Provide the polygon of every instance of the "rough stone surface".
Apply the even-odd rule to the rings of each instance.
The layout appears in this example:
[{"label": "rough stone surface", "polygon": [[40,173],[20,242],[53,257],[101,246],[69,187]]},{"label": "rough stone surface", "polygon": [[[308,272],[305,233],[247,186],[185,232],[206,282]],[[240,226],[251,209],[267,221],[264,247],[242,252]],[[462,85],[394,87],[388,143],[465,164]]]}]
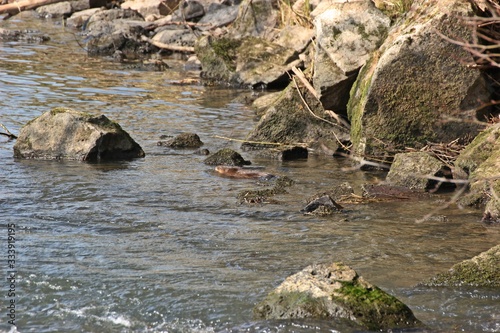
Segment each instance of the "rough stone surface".
[{"label": "rough stone surface", "polygon": [[174,12],[178,8],[180,1],[178,0],[129,0],[121,3],[121,8],[126,9],[130,9],[135,10],[140,13],[144,17],[151,15],[160,15],[165,16],[170,14]]},{"label": "rough stone surface", "polygon": [[429,177],[451,178],[451,170],[442,162],[426,152],[413,152],[409,153],[404,153],[396,154],[386,179],[387,183],[397,186],[401,186],[415,190],[434,190],[436,186],[437,182],[435,179],[429,179]]},{"label": "rough stone surface", "polygon": [[36,42],[45,42],[50,40],[50,37],[39,32],[34,30],[15,30],[0,28],[0,41],[23,41],[31,43]]},{"label": "rough stone surface", "polygon": [[[302,89],[301,92],[315,116],[311,114],[302,101],[297,91],[293,86],[289,86],[281,95],[279,99],[271,106],[250,133],[246,140],[254,142],[264,142],[294,145],[298,143],[305,144],[309,147],[328,154],[332,154],[339,149],[340,145],[338,139],[345,143],[349,138],[348,130],[340,126],[335,124],[333,119],[329,118],[329,122],[321,121],[318,117],[322,118],[326,117],[324,110],[318,100],[311,96],[307,89]],[[245,149],[249,149],[249,147],[262,148],[263,145],[255,144],[245,144]]]},{"label": "rough stone surface", "polygon": [[254,308],[254,318],[260,319],[314,318],[321,319],[345,318],[371,330],[381,330],[416,327],[421,325],[409,308],[394,297],[384,292],[361,277],[351,268],[341,263],[334,263],[330,265],[312,265],[289,277]]},{"label": "rough stone surface", "polygon": [[97,116],[65,108],[56,108],[45,113],[31,121],[22,128],[13,150],[15,158],[36,159],[59,159],[89,161],[128,159],[146,156],[138,144],[116,123],[111,121],[103,115]]},{"label": "rough stone surface", "polygon": [[380,47],[386,36],[390,25],[390,19],[377,9],[370,0],[365,1],[347,2],[343,3],[330,1],[324,12],[318,13],[318,7],[314,13],[318,14],[315,18],[316,40],[313,83],[315,89],[319,94],[324,107],[345,115],[349,98],[349,92],[361,67],[366,63],[373,51]]},{"label": "rough stone surface", "polygon": [[202,147],[203,143],[197,134],[193,133],[183,133],[170,140],[158,142],[158,145],[173,148],[197,148]]},{"label": "rough stone surface", "polygon": [[209,7],[206,14],[197,22],[200,24],[200,30],[205,30],[226,26],[230,24],[237,18],[238,12],[238,6],[231,6],[221,5],[215,8]]},{"label": "rough stone surface", "polygon": [[193,47],[195,45],[197,37],[190,31],[186,29],[166,29],[158,32],[153,38],[153,40],[166,44],[170,45],[189,46]]},{"label": "rough stone surface", "polygon": [[100,8],[90,8],[90,9],[79,11],[72,14],[66,21],[67,26],[70,27],[77,28],[81,28],[88,19],[93,15],[98,12],[103,10]]},{"label": "rough stone surface", "polygon": [[273,0],[243,0],[239,7],[238,16],[234,22],[231,30],[232,38],[239,39],[251,36],[256,37],[269,38],[274,33],[274,29],[277,23],[278,15],[277,11],[273,6]]},{"label": "rough stone surface", "polygon": [[229,83],[234,86],[240,86],[256,88],[270,88],[285,87],[289,81],[288,71],[294,66],[300,67],[302,61],[293,49],[284,47],[261,38],[255,37],[249,37],[241,39],[235,39],[228,37],[215,38],[211,36],[207,36],[199,39],[195,47],[196,53],[202,64],[203,71],[201,75],[204,79],[212,81]]},{"label": "rough stone surface", "polygon": [[472,56],[461,47],[444,40],[436,31],[460,40],[467,40],[471,37],[469,30],[459,18],[471,14],[470,4],[465,0],[426,1],[417,0],[404,21],[390,31],[388,38],[362,69],[352,90],[348,108],[348,113],[352,124],[351,136],[354,155],[383,157],[388,150],[396,151],[409,147],[419,148],[428,142],[450,142],[457,138],[476,135],[480,126],[471,121],[474,116],[470,110],[490,100],[489,95],[484,79],[478,71],[474,71],[467,67],[466,63],[473,62]]},{"label": "rough stone surface", "polygon": [[463,286],[486,287],[500,287],[500,244],[476,256],[471,259],[465,260],[457,264],[453,265],[451,269],[445,273],[441,273],[430,279],[421,283],[421,285],[434,286],[447,286],[458,287]]},{"label": "rough stone surface", "polygon": [[85,26],[85,31],[87,35],[87,46],[88,54],[92,56],[111,56],[117,51],[121,51],[130,59],[135,59],[138,55],[151,52],[156,49],[149,44],[140,40],[140,36],[144,34],[144,28],[149,25],[139,13],[130,9],[110,9],[112,10],[100,11],[91,16]]},{"label": "rough stone surface", "polygon": [[205,159],[204,163],[208,165],[213,165],[218,166],[216,165],[237,166],[250,165],[251,163],[243,158],[240,154],[229,148],[225,148],[218,151],[212,155]]},{"label": "rough stone surface", "polygon": [[470,189],[467,194],[459,199],[459,203],[463,205],[470,206],[484,207],[484,211],[483,218],[485,221],[500,222],[500,202],[498,194],[500,191],[500,124],[495,124],[478,135],[461,153],[455,162],[456,166],[465,170],[469,173]]}]

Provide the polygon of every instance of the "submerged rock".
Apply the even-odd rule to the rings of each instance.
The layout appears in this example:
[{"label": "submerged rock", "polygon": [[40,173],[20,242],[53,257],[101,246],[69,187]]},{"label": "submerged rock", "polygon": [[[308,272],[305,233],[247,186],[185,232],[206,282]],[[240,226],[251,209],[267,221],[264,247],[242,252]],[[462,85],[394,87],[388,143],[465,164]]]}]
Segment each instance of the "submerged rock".
[{"label": "submerged rock", "polygon": [[254,307],[254,318],[260,319],[314,318],[324,320],[338,318],[344,318],[354,322],[361,326],[370,330],[385,330],[397,328],[409,328],[421,326],[419,321],[408,307],[399,300],[366,281],[351,268],[341,263],[334,263],[330,265],[312,265],[289,277],[262,301]]},{"label": "submerged rock", "polygon": [[430,279],[419,284],[421,285],[432,286],[458,286],[493,287],[500,287],[500,245],[497,245],[489,250],[478,255],[469,260],[465,260],[455,265],[448,271],[444,273],[441,273]]},{"label": "submerged rock", "polygon": [[36,159],[56,159],[90,161],[127,159],[144,157],[145,153],[139,145],[120,126],[103,115],[94,115],[65,108],[56,108],[45,113],[26,124],[21,130],[14,148],[14,154],[15,158]]}]

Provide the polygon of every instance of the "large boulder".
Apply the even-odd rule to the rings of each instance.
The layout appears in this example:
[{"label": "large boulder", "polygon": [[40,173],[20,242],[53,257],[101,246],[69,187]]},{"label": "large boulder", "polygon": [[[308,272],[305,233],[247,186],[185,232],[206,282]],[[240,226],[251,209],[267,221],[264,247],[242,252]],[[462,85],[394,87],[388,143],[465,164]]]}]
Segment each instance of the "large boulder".
[{"label": "large boulder", "polygon": [[325,108],[345,115],[351,87],[355,81],[360,68],[365,64],[373,51],[380,47],[386,36],[390,25],[390,19],[377,9],[370,0],[360,1],[340,1],[324,0],[312,13],[315,18],[314,23],[316,31],[316,37],[314,63],[314,74],[313,79],[314,87],[320,96],[321,102]]},{"label": "large boulder", "polygon": [[139,13],[134,10],[128,9],[110,9],[112,10],[101,11],[97,12],[90,17],[84,26],[85,34],[87,35],[86,44],[88,54],[92,56],[111,56],[117,51],[121,51],[129,58],[135,58],[140,54],[149,53],[157,49],[146,42],[141,41],[141,37],[145,32],[145,28],[149,25]]},{"label": "large boulder", "polygon": [[278,21],[278,11],[274,8],[272,0],[243,0],[239,7],[238,15],[233,24],[231,31],[231,38],[238,39],[250,36],[256,37],[260,37],[268,39],[274,33],[275,27]]},{"label": "large boulder", "polygon": [[397,328],[408,328],[420,326],[421,324],[408,307],[396,298],[386,293],[377,287],[371,284],[358,275],[353,269],[341,263],[334,263],[330,265],[322,265],[316,264],[307,267],[300,272],[289,277],[263,300],[254,307],[254,318],[260,319],[316,318],[314,319],[333,320],[337,318],[343,318],[352,321],[368,330],[387,330]]},{"label": "large boulder", "polygon": [[432,286],[444,286],[459,287],[463,286],[486,287],[500,287],[500,244],[470,259],[466,260],[454,265],[451,269],[444,273],[440,273],[428,280],[421,283],[421,285]]},{"label": "large boulder", "polygon": [[211,81],[226,83],[236,86],[253,87],[251,88],[279,87],[286,86],[289,81],[288,72],[295,66],[300,67],[302,61],[294,49],[285,47],[258,37],[246,37],[242,39],[227,37],[216,38],[211,36],[203,36],[196,42],[195,51],[202,65],[202,78]]},{"label": "large boulder", "polygon": [[495,124],[478,135],[461,153],[455,162],[456,166],[463,169],[469,173],[470,191],[458,201],[463,205],[484,207],[483,219],[486,221],[500,222],[500,200],[499,196],[500,190],[500,124]]},{"label": "large boulder", "polygon": [[343,144],[349,141],[349,130],[335,122],[335,120],[327,116],[321,104],[307,89],[301,88],[300,92],[292,85],[282,92],[280,97],[270,106],[257,124],[247,137],[248,142],[242,146],[247,150],[258,148],[269,147],[264,143],[278,143],[282,144],[295,145],[299,143],[323,153],[332,154],[338,150],[343,148]]},{"label": "large boulder", "polygon": [[490,96],[484,79],[480,72],[467,67],[467,63],[473,63],[473,57],[460,46],[445,40],[440,33],[459,40],[471,40],[471,32],[459,17],[473,15],[470,4],[465,0],[451,0],[435,1],[417,0],[403,22],[390,31],[388,38],[362,69],[352,90],[348,106],[348,113],[352,124],[351,136],[354,155],[384,157],[388,149],[395,151],[410,147],[419,148],[429,142],[450,142],[457,138],[476,135],[481,126],[477,124],[473,110],[487,102]]},{"label": "large boulder", "polygon": [[173,13],[179,6],[180,0],[129,0],[121,3],[121,8],[126,9],[131,9],[136,11],[140,13],[143,17],[147,17],[149,15],[158,15],[165,16]]},{"label": "large boulder", "polygon": [[127,159],[144,157],[145,153],[139,145],[120,126],[103,115],[94,115],[65,108],[56,108],[45,113],[26,124],[21,130],[14,147],[14,154],[15,158],[36,159],[56,159],[90,161]]}]

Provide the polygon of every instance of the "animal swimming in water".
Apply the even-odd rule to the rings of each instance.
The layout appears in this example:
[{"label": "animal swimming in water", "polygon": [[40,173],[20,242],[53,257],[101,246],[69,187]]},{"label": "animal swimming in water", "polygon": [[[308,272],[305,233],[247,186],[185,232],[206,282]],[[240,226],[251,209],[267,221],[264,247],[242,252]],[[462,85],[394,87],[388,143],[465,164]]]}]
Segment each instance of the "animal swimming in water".
[{"label": "animal swimming in water", "polygon": [[229,166],[219,165],[215,167],[215,171],[220,174],[228,177],[237,178],[253,179],[262,178],[268,178],[273,177],[271,174],[253,169],[249,169],[235,166]]}]

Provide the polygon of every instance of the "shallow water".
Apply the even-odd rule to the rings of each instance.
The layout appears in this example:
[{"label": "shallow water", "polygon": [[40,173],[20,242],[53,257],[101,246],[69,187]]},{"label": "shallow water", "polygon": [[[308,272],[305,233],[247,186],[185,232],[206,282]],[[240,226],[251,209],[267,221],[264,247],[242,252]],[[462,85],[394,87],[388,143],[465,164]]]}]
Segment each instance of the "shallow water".
[{"label": "shallow water", "polygon": [[[283,204],[239,205],[236,196],[241,190],[258,186],[251,180],[236,180],[218,177],[211,168],[203,164],[204,157],[188,151],[172,151],[156,145],[160,135],[176,135],[183,132],[196,132],[211,152],[226,147],[239,150],[239,144],[219,137],[242,139],[255,124],[254,112],[235,100],[250,91],[172,85],[172,81],[196,75],[182,71],[182,62],[168,61],[172,68],[165,72],[136,71],[104,59],[87,58],[72,32],[45,22],[42,29],[49,30],[52,40],[42,45],[19,42],[0,43],[0,122],[16,135],[23,124],[53,107],[64,106],[93,113],[103,113],[120,123],[145,150],[147,158],[126,162],[93,164],[74,162],[15,160],[12,156],[13,142],[0,135],[0,210],[3,222],[3,252],[7,252],[7,223],[16,225],[16,322],[21,332],[353,332],[353,328],[320,321],[252,321],[252,307],[285,278],[312,263],[346,262],[367,279],[405,302],[432,332],[500,332],[500,294],[498,290],[471,288],[431,288],[413,287],[419,282],[499,243],[500,227],[480,223],[480,211],[451,208],[438,211],[439,218],[421,223],[415,222],[447,201],[449,195],[419,202],[377,203],[365,205],[347,205],[347,214],[323,218],[303,215],[299,212],[308,196],[348,181],[357,186],[380,179],[384,175],[356,170],[345,171],[349,161],[312,155],[307,161],[281,162],[262,159],[247,153],[242,155],[270,173],[289,176],[297,182],[288,194],[276,197]],[[5,297],[0,323],[0,330],[9,331]],[[24,25],[16,19],[1,23],[3,27]],[[3,276],[7,275],[6,263],[2,263]]]}]

